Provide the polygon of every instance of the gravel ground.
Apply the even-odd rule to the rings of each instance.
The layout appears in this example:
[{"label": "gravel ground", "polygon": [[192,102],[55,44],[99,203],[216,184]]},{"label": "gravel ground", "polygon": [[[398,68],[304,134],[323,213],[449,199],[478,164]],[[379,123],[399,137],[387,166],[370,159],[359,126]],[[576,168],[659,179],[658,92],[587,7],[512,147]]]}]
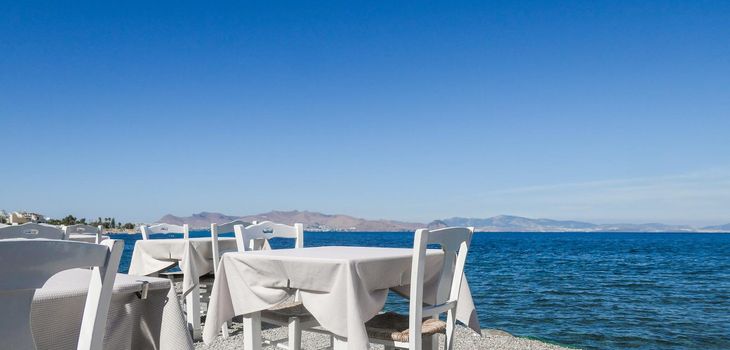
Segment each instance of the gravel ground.
[{"label": "gravel ground", "polygon": [[[560,346],[549,344],[534,340],[512,336],[508,333],[497,330],[483,330],[481,338],[477,333],[460,325],[457,329],[455,349],[516,350],[564,350],[569,349]],[[216,350],[243,349],[243,337],[241,333],[241,325],[234,323],[230,337],[226,339],[218,337],[214,343],[208,346],[199,341],[195,343],[195,349]],[[302,349],[322,349],[330,346],[328,337],[324,335],[305,331],[302,336]],[[269,340],[278,340],[286,338],[287,332],[285,327],[265,329],[262,333],[263,338]],[[276,346],[271,345],[263,348],[269,350],[277,349]],[[371,345],[371,349],[383,349],[378,345]],[[443,348],[443,336],[441,336],[441,348]]]},{"label": "gravel ground", "polygon": [[[572,348],[568,348],[531,339],[516,337],[504,331],[491,329],[483,330],[481,338],[475,331],[457,324],[455,349],[462,350],[480,349],[487,350],[576,350]],[[230,350],[243,348],[243,341],[241,317],[237,316],[230,325],[230,337],[225,339],[220,336],[216,338],[215,342],[208,346],[198,339],[195,343],[195,350]],[[318,333],[304,331],[302,335],[302,350],[319,349],[324,349],[331,346],[328,336]],[[268,327],[263,323],[262,339],[270,341],[284,340],[283,344],[286,344],[287,327]],[[273,345],[262,347],[263,350],[281,349]],[[381,345],[371,344],[371,349],[384,349]],[[440,336],[440,348],[443,349],[444,336]],[[177,290],[181,288],[180,283],[174,283]]]}]

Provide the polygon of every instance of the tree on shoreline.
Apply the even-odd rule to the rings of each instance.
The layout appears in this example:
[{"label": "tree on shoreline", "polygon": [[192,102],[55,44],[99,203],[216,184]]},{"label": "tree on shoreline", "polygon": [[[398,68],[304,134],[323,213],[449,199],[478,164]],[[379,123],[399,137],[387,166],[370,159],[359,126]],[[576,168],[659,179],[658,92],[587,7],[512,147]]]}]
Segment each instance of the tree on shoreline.
[{"label": "tree on shoreline", "polygon": [[[92,221],[88,223],[88,224],[93,226],[97,226],[101,225],[105,229],[125,229],[129,230],[133,229],[137,226],[132,223],[128,223],[122,224],[121,222],[117,222],[114,217],[107,217],[103,219],[100,216],[96,221]],[[78,224],[87,224],[87,220],[86,218],[77,218],[70,214],[65,217],[61,219],[49,219],[48,222],[49,224],[58,225],[64,225],[68,226]]]}]

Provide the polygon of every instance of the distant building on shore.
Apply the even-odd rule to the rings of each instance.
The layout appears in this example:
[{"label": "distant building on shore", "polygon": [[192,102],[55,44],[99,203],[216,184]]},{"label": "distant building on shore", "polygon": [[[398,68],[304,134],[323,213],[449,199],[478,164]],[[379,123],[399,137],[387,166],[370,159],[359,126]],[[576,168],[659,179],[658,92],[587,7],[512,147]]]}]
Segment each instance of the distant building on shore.
[{"label": "distant building on shore", "polygon": [[27,212],[19,212],[15,211],[8,216],[7,220],[9,224],[22,224],[30,222],[37,223],[42,223],[46,222],[45,216],[37,213]]}]

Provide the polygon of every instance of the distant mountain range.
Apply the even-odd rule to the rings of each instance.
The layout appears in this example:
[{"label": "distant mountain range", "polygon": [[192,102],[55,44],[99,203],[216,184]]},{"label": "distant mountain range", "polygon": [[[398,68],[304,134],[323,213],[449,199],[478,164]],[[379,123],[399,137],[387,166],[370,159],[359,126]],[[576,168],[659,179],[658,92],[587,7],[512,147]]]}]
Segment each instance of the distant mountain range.
[{"label": "distant mountain range", "polygon": [[730,232],[730,224],[724,224],[726,225],[711,226],[705,227],[702,229],[709,230],[719,231],[726,232]]},{"label": "distant mountain range", "polygon": [[696,232],[713,230],[710,228],[700,228],[683,225],[669,225],[658,223],[632,224],[595,224],[586,222],[574,221],[563,221],[547,219],[533,219],[516,216],[502,215],[484,219],[470,218],[462,218],[458,217],[440,220],[447,226],[472,226],[476,228],[480,231],[493,232]]},{"label": "distant mountain range", "polygon": [[389,220],[367,220],[345,215],[332,215],[306,211],[271,211],[271,212],[254,215],[240,216],[233,216],[217,213],[203,212],[186,217],[180,217],[168,214],[156,221],[180,225],[186,223],[192,228],[209,228],[211,223],[223,223],[235,220],[254,221],[270,221],[287,224],[302,223],[308,231],[359,231],[363,232],[372,231],[413,231],[426,225],[419,223],[413,223]]},{"label": "distant mountain range", "polygon": [[445,219],[435,220],[427,224],[423,223],[407,222],[391,220],[368,220],[340,214],[332,215],[306,211],[273,211],[256,215],[234,216],[219,213],[203,212],[185,217],[176,216],[169,214],[162,217],[156,222],[164,222],[172,224],[188,224],[192,228],[208,228],[211,223],[223,223],[239,219],[246,221],[262,221],[267,220],[286,224],[303,223],[307,231],[331,231],[378,232],[413,231],[419,228],[427,227],[432,229],[450,226],[473,226],[477,231],[486,232],[730,232],[730,224],[704,227],[695,227],[684,225],[669,225],[658,223],[634,224],[598,224],[576,221],[566,221],[546,219],[534,219],[516,216],[501,215],[487,218],[470,218],[456,217]]}]

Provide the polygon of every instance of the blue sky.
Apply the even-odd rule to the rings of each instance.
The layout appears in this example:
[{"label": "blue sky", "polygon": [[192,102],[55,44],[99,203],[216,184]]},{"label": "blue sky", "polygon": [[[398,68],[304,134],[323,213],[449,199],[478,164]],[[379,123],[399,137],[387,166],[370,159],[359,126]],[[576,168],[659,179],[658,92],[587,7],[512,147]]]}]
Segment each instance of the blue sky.
[{"label": "blue sky", "polygon": [[424,221],[453,216],[484,217],[503,214],[610,222],[730,223],[730,3],[721,1],[491,2],[267,2],[228,4],[199,4],[183,2],[2,2],[0,6],[0,141],[4,161],[0,168],[0,208],[34,210],[50,215],[113,216],[123,220],[153,220],[167,213],[185,215],[203,210],[237,214],[294,209],[342,213],[365,217]]}]

